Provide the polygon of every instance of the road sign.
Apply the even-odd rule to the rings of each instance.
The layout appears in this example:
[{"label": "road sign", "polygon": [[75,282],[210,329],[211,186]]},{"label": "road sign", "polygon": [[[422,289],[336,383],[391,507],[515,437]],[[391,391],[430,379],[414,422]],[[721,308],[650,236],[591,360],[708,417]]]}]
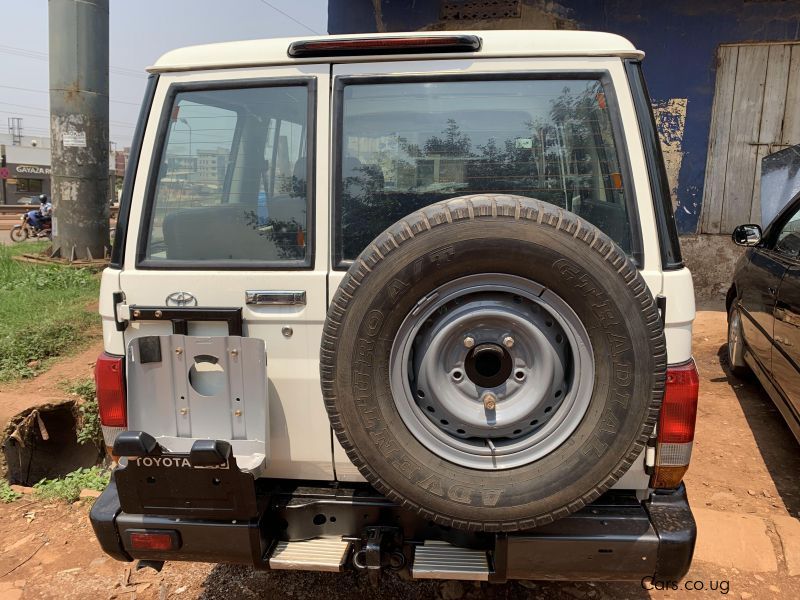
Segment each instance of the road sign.
[{"label": "road sign", "polygon": [[7,167],[3,167],[1,168],[0,169],[0,179],[4,180],[9,178],[9,170]]}]

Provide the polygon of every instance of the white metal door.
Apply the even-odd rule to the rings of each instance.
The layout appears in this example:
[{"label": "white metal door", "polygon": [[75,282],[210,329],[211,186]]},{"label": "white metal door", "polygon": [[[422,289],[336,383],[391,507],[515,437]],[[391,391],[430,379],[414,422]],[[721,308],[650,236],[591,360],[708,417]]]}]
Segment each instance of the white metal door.
[{"label": "white metal door", "polygon": [[[175,293],[186,292],[196,299],[196,307],[242,307],[244,336],[266,341],[269,408],[269,454],[271,458],[265,476],[325,480],[333,479],[330,427],[321,396],[318,360],[321,333],[327,307],[328,190],[329,64],[168,74],[161,75],[146,130],[133,197],[131,219],[127,234],[125,263],[119,280],[128,306],[165,306],[175,301]],[[226,138],[212,131],[225,129],[225,114],[207,116],[214,125],[203,128],[200,113],[188,120],[180,109],[165,108],[178,89],[197,89],[201,99],[204,89],[294,85],[301,81],[308,91],[310,136],[276,131],[280,117],[258,117],[249,124],[257,128],[263,123],[267,145],[273,139],[271,150],[264,149],[264,176],[258,196],[256,221],[272,240],[288,229],[298,247],[305,246],[311,263],[306,266],[269,268],[256,263],[230,268],[225,264],[174,268],[143,263],[150,221],[145,222],[148,202],[153,202],[155,177],[164,189],[177,189],[196,203],[213,202],[216,193],[234,194],[236,176],[253,166],[238,164],[244,150],[225,152],[226,143],[239,148],[251,143],[252,134],[238,128]],[[260,211],[275,209],[269,199],[280,171],[284,190],[305,179],[311,194],[304,228],[261,215]],[[125,335],[126,344],[136,337],[171,333],[170,324],[151,321],[130,324]],[[186,142],[175,142],[175,151],[168,157],[157,156],[158,166],[152,163],[167,130],[185,130]],[[194,240],[198,253],[223,242],[214,238],[215,231],[228,231],[231,227],[224,217],[225,207],[220,208],[219,229],[211,229],[207,240]],[[225,323],[189,323],[188,335],[225,335]],[[305,145],[306,161],[292,160],[293,145]],[[184,211],[171,221],[185,228],[190,221],[183,220]],[[228,242],[233,246],[247,243],[233,235]],[[242,119],[244,111],[237,108],[231,118]],[[168,246],[165,219],[162,225],[164,244]],[[189,147],[182,159],[179,143]],[[259,106],[269,116],[270,106]]]},{"label": "white metal door", "polygon": [[[614,89],[620,116],[620,125],[628,153],[627,157],[631,180],[625,183],[635,195],[638,214],[638,225],[641,231],[641,251],[643,260],[640,271],[654,295],[661,293],[663,282],[654,213],[652,207],[646,162],[644,158],[637,120],[622,61],[618,58],[600,57],[583,57],[579,58],[518,58],[471,60],[444,60],[348,64],[334,65],[332,71],[334,96],[332,117],[335,123],[341,123],[341,101],[336,90],[344,77],[359,77],[363,83],[392,83],[420,76],[427,76],[427,81],[456,76],[480,80],[483,73],[498,80],[496,85],[503,86],[502,78],[529,77],[547,79],[548,74],[574,74],[579,80],[582,73],[605,73]],[[353,467],[338,441],[334,437],[334,460],[337,478],[341,480],[362,480],[360,473]],[[330,265],[329,286],[331,298],[346,273],[347,262],[339,264],[334,247]],[[624,485],[634,488],[647,486],[647,476],[642,469],[632,469]],[[346,153],[351,149],[334,136],[331,142],[334,152],[340,153],[343,170],[348,170]],[[376,145],[369,150],[379,153],[384,149]],[[333,215],[337,212],[336,204],[339,200],[333,197]],[[336,174],[333,173],[332,189],[336,189]],[[441,167],[434,162],[434,172]],[[333,221],[332,230],[336,230],[337,224]],[[438,130],[429,133],[442,135]],[[362,168],[359,164],[350,170]],[[360,82],[352,80],[354,86]]]}]

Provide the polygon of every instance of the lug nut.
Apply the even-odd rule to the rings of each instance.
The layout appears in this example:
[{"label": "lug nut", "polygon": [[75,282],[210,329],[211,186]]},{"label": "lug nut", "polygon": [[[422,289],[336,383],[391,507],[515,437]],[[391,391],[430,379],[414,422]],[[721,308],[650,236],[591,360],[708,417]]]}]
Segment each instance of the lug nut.
[{"label": "lug nut", "polygon": [[509,348],[509,349],[513,347],[515,342],[512,336],[505,336],[502,341],[503,345],[507,348]]},{"label": "lug nut", "polygon": [[494,394],[490,392],[486,392],[482,398],[484,406],[486,410],[495,410],[497,398]]},{"label": "lug nut", "polygon": [[471,348],[474,346],[475,342],[474,338],[470,336],[466,336],[463,341],[463,345],[467,348]]}]

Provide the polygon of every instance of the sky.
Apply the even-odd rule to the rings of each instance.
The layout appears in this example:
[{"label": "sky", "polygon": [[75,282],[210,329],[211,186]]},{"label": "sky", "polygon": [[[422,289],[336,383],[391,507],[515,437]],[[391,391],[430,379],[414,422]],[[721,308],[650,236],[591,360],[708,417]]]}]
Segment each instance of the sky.
[{"label": "sky", "polygon": [[[326,34],[327,28],[327,0],[110,0],[110,138],[119,150],[130,144],[146,81],[145,69],[166,51],[188,45],[250,39]],[[0,131],[6,132],[8,117],[22,117],[23,135],[33,138],[48,136],[49,81],[47,56],[48,46],[48,0],[1,1],[3,35],[0,39]]]}]

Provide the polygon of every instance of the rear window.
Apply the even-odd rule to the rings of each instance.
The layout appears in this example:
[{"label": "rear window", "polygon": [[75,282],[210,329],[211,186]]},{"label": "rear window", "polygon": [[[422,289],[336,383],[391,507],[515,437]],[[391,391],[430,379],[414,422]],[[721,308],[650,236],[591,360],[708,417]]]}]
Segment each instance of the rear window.
[{"label": "rear window", "polygon": [[410,81],[398,83],[359,83],[347,80],[340,89],[341,130],[336,187],[337,258],[341,261],[353,260],[376,235],[402,217],[433,202],[471,193],[505,193],[532,197],[568,209],[602,229],[627,252],[631,252],[630,198],[621,160],[622,153],[614,138],[612,115],[615,108],[602,82],[597,78],[575,79],[548,79],[457,81]]},{"label": "rear window", "polygon": [[310,254],[307,247],[310,199],[308,181],[308,85],[176,91],[169,110],[158,172],[152,190],[140,263],[149,266],[209,266],[213,264],[287,267],[308,265]]}]

